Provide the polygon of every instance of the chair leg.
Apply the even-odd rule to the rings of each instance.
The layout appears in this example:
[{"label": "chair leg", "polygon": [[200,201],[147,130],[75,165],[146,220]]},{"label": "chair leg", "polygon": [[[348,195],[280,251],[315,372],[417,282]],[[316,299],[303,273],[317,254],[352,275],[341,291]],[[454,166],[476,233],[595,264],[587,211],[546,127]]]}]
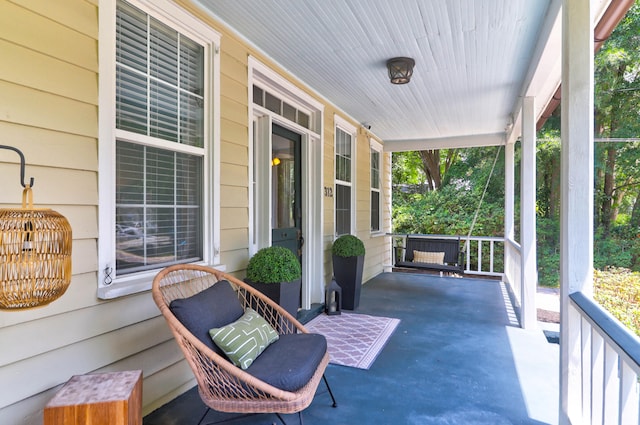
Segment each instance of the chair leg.
[{"label": "chair leg", "polygon": [[[283,425],[287,425],[286,422],[279,413],[275,413],[276,415],[282,423]],[[298,413],[300,425],[303,425],[303,422],[302,411],[299,411]]]},{"label": "chair leg", "polygon": [[208,406],[206,410],[205,411],[205,412],[198,422],[198,425],[201,425],[203,421],[211,409]]},{"label": "chair leg", "polygon": [[337,407],[337,403],[332,391],[327,380],[325,375],[323,373],[323,379],[330,395],[333,402],[332,407],[335,408]]}]

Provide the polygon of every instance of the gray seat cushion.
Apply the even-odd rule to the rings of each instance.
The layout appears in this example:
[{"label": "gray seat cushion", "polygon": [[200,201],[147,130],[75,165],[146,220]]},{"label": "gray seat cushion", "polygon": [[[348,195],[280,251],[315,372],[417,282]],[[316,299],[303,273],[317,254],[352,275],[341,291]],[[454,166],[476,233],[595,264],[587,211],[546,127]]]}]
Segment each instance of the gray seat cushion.
[{"label": "gray seat cushion", "polygon": [[326,339],[323,335],[315,334],[284,334],[267,348],[253,363],[246,371],[257,378],[262,380],[277,388],[287,391],[295,392],[307,384],[315,372],[327,349]]},{"label": "gray seat cushion", "polygon": [[213,328],[218,328],[233,322],[240,318],[245,313],[235,292],[228,281],[223,280],[191,297],[173,300],[170,304],[169,308],[178,320],[196,337],[206,345],[220,355],[225,356],[223,352],[215,345],[208,331]]}]

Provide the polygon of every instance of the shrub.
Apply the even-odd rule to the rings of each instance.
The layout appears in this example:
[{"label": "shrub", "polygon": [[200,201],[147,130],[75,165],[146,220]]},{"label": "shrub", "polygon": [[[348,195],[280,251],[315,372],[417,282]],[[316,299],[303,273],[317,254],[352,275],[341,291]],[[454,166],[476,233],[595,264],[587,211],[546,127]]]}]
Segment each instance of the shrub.
[{"label": "shrub", "polygon": [[247,268],[247,279],[254,282],[267,283],[291,282],[301,277],[301,267],[297,257],[287,248],[275,246],[260,249],[249,261]]},{"label": "shrub", "polygon": [[631,331],[640,336],[640,273],[635,272],[622,268],[608,268],[604,271],[598,270],[594,270],[594,299],[608,311],[630,329]]},{"label": "shrub", "polygon": [[337,256],[344,257],[355,257],[365,255],[365,248],[363,243],[360,239],[355,236],[351,235],[343,235],[334,241],[332,248],[332,253]]}]

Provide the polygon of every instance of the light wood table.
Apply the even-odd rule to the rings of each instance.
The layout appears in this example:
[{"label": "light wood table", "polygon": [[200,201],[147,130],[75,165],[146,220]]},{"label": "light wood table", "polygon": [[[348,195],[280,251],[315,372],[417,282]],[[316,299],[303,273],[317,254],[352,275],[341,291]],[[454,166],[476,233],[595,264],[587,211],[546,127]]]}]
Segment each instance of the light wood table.
[{"label": "light wood table", "polygon": [[107,373],[80,375],[73,376],[57,393],[44,408],[44,425],[78,425],[82,424],[101,425],[142,425],[142,372],[138,370]]}]

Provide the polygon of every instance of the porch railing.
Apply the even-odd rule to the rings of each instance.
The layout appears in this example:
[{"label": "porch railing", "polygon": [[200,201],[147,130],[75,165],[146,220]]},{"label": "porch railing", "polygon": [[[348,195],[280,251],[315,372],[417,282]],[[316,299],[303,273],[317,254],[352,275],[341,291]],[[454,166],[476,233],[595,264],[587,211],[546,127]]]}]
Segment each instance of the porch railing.
[{"label": "porch railing", "polygon": [[575,400],[569,408],[568,416],[578,415],[582,418],[569,417],[573,423],[614,424],[638,424],[640,420],[640,403],[638,377],[640,373],[640,339],[591,298],[580,292],[569,295],[569,320],[578,323],[570,329],[577,329],[578,335],[572,334],[569,338],[579,341],[580,349],[579,356],[580,369],[569,375],[580,382],[569,382],[569,391],[577,391],[574,397],[569,396],[569,400]]},{"label": "porch railing", "polygon": [[464,248],[465,256],[465,273],[490,276],[502,276],[504,272],[504,253],[505,239],[497,237],[477,236],[461,237],[461,243],[465,244]]},{"label": "porch railing", "polygon": [[510,286],[518,306],[522,306],[521,293],[521,278],[522,280],[521,272],[522,268],[521,247],[519,243],[511,239],[505,239],[505,261],[504,274],[505,280]]},{"label": "porch railing", "polygon": [[[472,236],[442,235],[420,234],[390,234],[396,241],[401,240],[402,246],[406,247],[406,237],[422,238],[455,239],[460,238],[461,247],[464,251],[465,274],[470,274],[501,277],[504,272],[504,259],[505,239],[500,237]],[[394,252],[394,263],[399,254]],[[395,243],[394,248],[398,245]]]}]

